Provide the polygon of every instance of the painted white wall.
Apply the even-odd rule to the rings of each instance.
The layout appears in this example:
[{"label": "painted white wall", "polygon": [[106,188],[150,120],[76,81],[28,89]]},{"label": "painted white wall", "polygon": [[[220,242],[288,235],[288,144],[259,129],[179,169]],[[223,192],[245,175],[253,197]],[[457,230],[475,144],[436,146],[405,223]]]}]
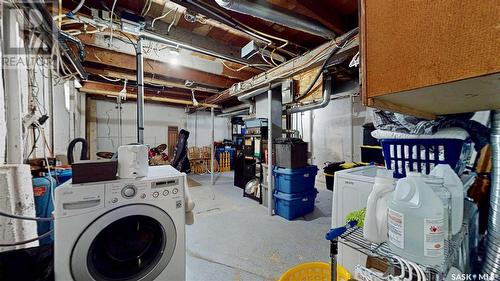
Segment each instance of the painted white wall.
[{"label": "painted white wall", "polygon": [[352,103],[352,112],[351,109],[351,98],[347,97],[342,99],[332,100],[327,107],[320,109],[294,114],[294,129],[298,129],[303,137],[303,140],[309,143],[309,150],[311,154],[311,164],[317,165],[320,170],[318,171],[317,182],[322,183],[325,181],[322,169],[325,162],[330,161],[334,162],[341,161],[360,161],[360,145],[362,145],[363,130],[362,126],[365,122],[366,113],[366,109],[362,104],[359,98],[355,97]]},{"label": "painted white wall", "polygon": [[[211,141],[211,113],[203,111],[198,111],[187,116],[187,130],[191,133],[188,141],[188,147],[195,146],[200,147],[205,146],[209,146]],[[230,118],[226,117],[220,117],[214,116],[214,141],[221,141],[225,139],[231,139],[231,133],[230,131],[231,127]]]},{"label": "painted white wall", "polygon": [[[180,129],[186,128],[186,115],[184,108],[152,103],[145,103],[145,124],[144,137],[145,143],[154,146],[161,144],[167,143],[167,136],[168,126],[176,126]],[[97,122],[97,151],[107,151],[112,152],[116,151],[119,145],[118,138],[118,110],[114,101],[96,100]],[[135,101],[130,101],[122,104],[122,144],[133,143],[137,143],[136,110],[136,105]]]}]

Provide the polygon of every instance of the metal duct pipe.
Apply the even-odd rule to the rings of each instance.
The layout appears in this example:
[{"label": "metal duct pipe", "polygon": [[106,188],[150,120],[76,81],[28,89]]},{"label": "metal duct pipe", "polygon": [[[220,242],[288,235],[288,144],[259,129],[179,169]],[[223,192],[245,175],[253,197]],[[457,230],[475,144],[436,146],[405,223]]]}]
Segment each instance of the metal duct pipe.
[{"label": "metal duct pipe", "polygon": [[323,25],[317,22],[298,14],[291,14],[290,11],[271,5],[265,1],[261,0],[255,0],[251,1],[243,0],[216,0],[217,5],[229,10],[249,15],[295,29],[329,39],[335,38],[335,33]]},{"label": "metal duct pipe", "polygon": [[238,115],[248,115],[249,113],[249,109],[247,108],[248,109],[244,109],[231,112],[220,114],[216,116],[218,117],[226,117]]},{"label": "metal duct pipe", "polygon": [[290,114],[302,112],[325,107],[329,104],[331,96],[331,94],[333,86],[333,77],[326,72],[323,72],[323,92],[322,99],[317,102],[315,102],[308,104],[304,105],[290,108],[287,110],[287,114]]},{"label": "metal duct pipe", "polygon": [[[166,36],[160,35],[147,31],[142,31],[139,36],[147,40],[165,44],[177,47],[183,49],[214,57],[228,61],[244,65],[249,65],[248,61],[241,59],[237,59],[233,57],[229,57],[219,53],[210,50],[192,46],[177,40],[170,39]],[[262,70],[266,70],[269,68],[259,66],[255,66],[253,68]]]},{"label": "metal duct pipe", "polygon": [[137,41],[136,52],[136,59],[137,67],[136,65],[137,77],[137,88],[138,86],[137,93],[137,142],[143,145],[144,141],[144,69],[143,62],[144,64],[143,53],[143,38],[139,37]]},{"label": "metal duct pipe", "polygon": [[489,215],[486,254],[482,270],[483,273],[489,276],[500,276],[500,247],[497,245],[500,245],[500,110],[495,110],[492,117],[491,134],[492,158],[493,165],[491,178],[490,197],[490,205],[491,207]]},{"label": "metal duct pipe", "polygon": [[[269,86],[265,86],[267,87],[260,88],[247,93],[240,96],[238,96],[238,100],[243,102],[249,100],[249,99],[261,94],[267,93],[268,89],[269,91]],[[282,82],[281,81],[271,85],[270,88],[273,89],[276,87],[281,86]]]},{"label": "metal duct pipe", "polygon": [[250,103],[245,103],[235,106],[226,108],[221,110],[222,114],[229,113],[236,111],[247,110],[250,108]]}]

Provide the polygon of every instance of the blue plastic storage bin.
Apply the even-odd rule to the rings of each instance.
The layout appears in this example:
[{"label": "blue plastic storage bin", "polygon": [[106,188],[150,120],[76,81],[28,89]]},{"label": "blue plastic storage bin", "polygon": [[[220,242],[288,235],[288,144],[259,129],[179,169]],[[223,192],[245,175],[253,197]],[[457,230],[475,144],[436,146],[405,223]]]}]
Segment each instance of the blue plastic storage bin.
[{"label": "blue plastic storage bin", "polygon": [[439,164],[448,164],[460,175],[463,171],[471,155],[471,139],[464,140],[458,139],[381,139],[380,141],[383,151],[384,158],[387,169],[394,170],[394,178],[401,178],[406,176],[406,170],[417,171],[428,175],[434,167]]},{"label": "blue plastic storage bin", "polygon": [[276,214],[288,220],[292,220],[296,218],[307,214],[313,212],[315,203],[315,199],[318,192],[315,188],[311,190],[306,192],[304,192],[291,194],[279,192],[275,192],[273,196],[275,203],[275,210]]},{"label": "blue plastic storage bin", "polygon": [[274,177],[274,187],[276,191],[287,193],[296,193],[309,191],[314,189],[315,183],[315,178],[317,174],[318,170],[317,166],[311,165],[303,168],[292,169],[277,167],[275,167],[273,171]]},{"label": "blue plastic storage bin", "polygon": [[220,163],[220,154],[223,152],[229,152],[230,156],[230,168],[233,169],[234,169],[234,159],[236,151],[236,149],[234,148],[217,148],[215,156],[218,163]]},{"label": "blue plastic storage bin", "polygon": [[[32,179],[35,206],[36,212],[36,216],[46,218],[51,217],[52,213],[54,209],[52,199],[51,192],[53,192],[57,184],[55,179],[48,176],[38,177]],[[52,229],[53,229],[53,221],[37,221],[37,231],[38,235],[44,234]],[[53,234],[40,240],[40,245],[48,244],[53,242]]]},{"label": "blue plastic storage bin", "polygon": [[72,170],[70,169],[64,169],[62,170],[56,170],[55,173],[56,174],[52,174],[55,178],[57,182],[58,185],[60,185],[69,180],[72,178]]}]

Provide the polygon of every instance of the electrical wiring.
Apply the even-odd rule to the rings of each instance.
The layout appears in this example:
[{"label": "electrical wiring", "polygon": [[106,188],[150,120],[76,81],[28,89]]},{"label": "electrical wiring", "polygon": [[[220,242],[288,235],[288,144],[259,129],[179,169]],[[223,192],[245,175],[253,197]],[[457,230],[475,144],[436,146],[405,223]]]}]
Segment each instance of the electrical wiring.
[{"label": "electrical wiring", "polygon": [[333,48],[324,61],[318,72],[305,91],[300,94],[294,99],[299,100],[300,100],[304,98],[311,90],[318,80],[330,59],[339,49],[341,49],[346,46],[346,45],[353,36],[357,35],[357,34],[359,30],[360,29],[356,28],[347,33],[341,42],[342,46],[339,46],[336,41],[337,40],[334,40],[335,44],[335,48]]},{"label": "electrical wiring", "polygon": [[222,62],[223,66],[232,71],[238,72],[249,67],[261,66],[270,67],[270,65],[264,64],[248,64],[243,66],[239,68],[233,68],[228,65],[222,60],[221,59],[221,64]]},{"label": "electrical wiring", "polygon": [[[154,25],[156,21],[165,17],[171,13],[174,9],[173,8],[171,9],[163,14],[164,15],[160,15],[160,16],[153,19],[151,24],[151,28],[154,29]],[[167,3],[167,0],[164,5],[164,7]]]},{"label": "electrical wiring", "polygon": [[45,238],[51,235],[54,231],[55,230],[51,230],[41,235],[34,238],[22,241],[10,243],[4,243],[0,244],[0,247],[6,247],[22,245],[37,241]]},{"label": "electrical wiring", "polygon": [[272,50],[272,52],[270,54],[270,58],[272,63],[276,66],[277,66],[279,65],[275,63],[273,56],[276,51],[283,48],[288,45],[289,42],[287,40],[284,44]]},{"label": "electrical wiring", "polygon": [[168,27],[167,32],[167,34],[169,34],[172,27],[176,21],[177,14],[178,10],[178,9],[177,7],[174,13],[174,16],[172,21]]},{"label": "electrical wiring", "polygon": [[115,6],[117,2],[117,0],[113,0],[112,8],[111,10],[110,17],[110,21],[109,25],[110,29],[110,37],[109,46],[111,46],[113,37],[113,18]]},{"label": "electrical wiring", "polygon": [[0,216],[6,217],[14,219],[26,220],[35,221],[51,221],[54,219],[52,218],[32,217],[30,217],[18,215],[6,213],[2,211],[0,211]]},{"label": "electrical wiring", "polygon": [[99,74],[97,75],[104,79],[111,82],[118,82],[122,80],[118,78],[110,78],[106,76]]},{"label": "electrical wiring", "polygon": [[[150,7],[151,9],[152,0],[147,0],[147,1],[143,8],[141,12],[141,16],[145,16],[149,13]],[[146,6],[147,8],[145,11]]]}]

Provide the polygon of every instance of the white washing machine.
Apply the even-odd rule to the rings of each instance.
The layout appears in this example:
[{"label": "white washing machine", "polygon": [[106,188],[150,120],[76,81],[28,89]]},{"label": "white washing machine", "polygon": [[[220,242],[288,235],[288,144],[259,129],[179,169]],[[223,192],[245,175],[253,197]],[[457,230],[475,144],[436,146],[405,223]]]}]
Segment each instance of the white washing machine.
[{"label": "white washing machine", "polygon": [[55,281],[112,280],[131,281],[162,280],[185,281],[185,226],[184,175],[170,166],[149,167],[149,177],[82,184],[65,183],[56,189],[55,226]]}]

